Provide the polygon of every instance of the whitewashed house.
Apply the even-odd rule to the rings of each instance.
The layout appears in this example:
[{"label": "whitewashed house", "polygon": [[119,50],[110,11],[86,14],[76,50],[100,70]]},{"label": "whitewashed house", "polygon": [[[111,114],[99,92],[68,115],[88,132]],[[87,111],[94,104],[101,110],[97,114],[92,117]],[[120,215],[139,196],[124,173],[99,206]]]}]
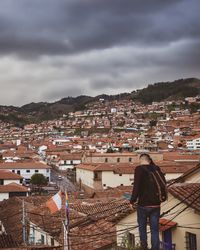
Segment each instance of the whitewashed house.
[{"label": "whitewashed house", "polygon": [[80,154],[63,154],[58,158],[60,158],[57,164],[58,169],[64,171],[66,170],[73,169],[76,165],[81,164],[82,159],[82,155]]},{"label": "whitewashed house", "polygon": [[131,185],[133,181],[133,171],[135,166],[132,164],[125,163],[113,164],[109,164],[103,163],[105,164],[81,164],[76,166],[76,179],[77,183],[78,183],[89,189],[97,189],[95,190],[107,189],[108,187],[127,186]]},{"label": "whitewashed house", "polygon": [[200,150],[200,137],[197,138],[189,140],[187,140],[186,145],[186,147],[190,150]]},{"label": "whitewashed house", "polygon": [[6,199],[8,199],[15,196],[28,196],[29,190],[25,187],[16,183],[11,183],[4,185],[0,185],[0,201],[2,201]]},{"label": "whitewashed house", "polygon": [[23,177],[19,175],[8,170],[0,170],[0,185],[6,185],[11,183],[22,184]]},{"label": "whitewashed house", "polygon": [[38,173],[42,174],[46,177],[49,182],[50,180],[51,167],[43,163],[39,162],[9,162],[11,163],[5,162],[7,163],[0,163],[0,170],[8,170],[12,172],[22,176],[24,179],[24,181],[28,183],[30,180],[33,174]]}]

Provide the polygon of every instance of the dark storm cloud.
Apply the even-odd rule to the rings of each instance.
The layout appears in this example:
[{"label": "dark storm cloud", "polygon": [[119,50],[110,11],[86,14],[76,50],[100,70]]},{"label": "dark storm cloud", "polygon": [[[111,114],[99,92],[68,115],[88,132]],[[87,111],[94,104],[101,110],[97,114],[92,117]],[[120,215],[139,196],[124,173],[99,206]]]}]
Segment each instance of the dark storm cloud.
[{"label": "dark storm cloud", "polygon": [[51,101],[67,96],[75,96],[80,94],[97,95],[103,93],[112,94],[135,89],[157,81],[172,80],[185,77],[200,77],[199,69],[200,65],[200,24],[199,19],[200,7],[199,0],[148,0],[11,0],[0,0],[0,85],[3,86],[0,97],[2,103],[19,105],[34,101]]},{"label": "dark storm cloud", "polygon": [[[100,49],[127,44],[149,44],[153,45],[168,42],[187,37],[199,36],[200,25],[197,19],[198,2],[194,1],[169,0],[167,1],[154,0],[150,1],[142,0],[78,0],[42,0],[17,0],[19,1],[2,0],[0,3],[0,53],[13,53],[13,54],[30,56],[67,54],[76,53],[93,49]],[[191,7],[191,2],[196,3],[195,9]]]}]

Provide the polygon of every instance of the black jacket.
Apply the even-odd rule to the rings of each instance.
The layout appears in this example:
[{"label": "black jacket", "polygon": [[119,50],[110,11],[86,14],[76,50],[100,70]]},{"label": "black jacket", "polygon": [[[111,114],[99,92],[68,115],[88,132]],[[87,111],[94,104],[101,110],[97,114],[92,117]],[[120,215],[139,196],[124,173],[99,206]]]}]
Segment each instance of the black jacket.
[{"label": "black jacket", "polygon": [[159,172],[160,170],[160,168],[158,166],[154,165],[141,165],[136,167],[134,177],[134,182],[132,194],[130,201],[131,204],[135,203],[138,199],[138,205],[143,206],[149,206],[160,205],[160,201],[157,198],[157,196],[155,192],[157,192],[149,176],[148,170],[149,171],[154,171],[156,168]]}]

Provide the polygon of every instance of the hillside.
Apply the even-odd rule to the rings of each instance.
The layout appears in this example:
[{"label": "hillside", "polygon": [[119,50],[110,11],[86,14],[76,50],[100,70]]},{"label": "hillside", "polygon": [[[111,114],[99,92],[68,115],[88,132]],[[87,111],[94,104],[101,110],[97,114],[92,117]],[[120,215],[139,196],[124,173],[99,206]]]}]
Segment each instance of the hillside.
[{"label": "hillside", "polygon": [[84,109],[87,103],[91,103],[97,101],[101,98],[110,101],[124,99],[129,99],[146,104],[152,103],[153,101],[174,100],[187,97],[192,96],[200,95],[200,80],[195,78],[190,78],[186,79],[181,79],[171,82],[161,82],[149,85],[145,88],[128,93],[124,93],[116,95],[109,95],[103,94],[95,97],[85,96],[84,95],[76,97],[67,97],[53,103],[43,102],[26,104],[21,107],[7,106],[0,106],[0,120],[7,122],[14,123],[14,125],[20,127],[28,123],[37,123],[42,121],[47,120],[58,118],[67,113]]},{"label": "hillside", "polygon": [[165,100],[174,100],[183,98],[188,97],[195,96],[200,94],[200,80],[195,78],[189,78],[187,79],[182,79],[176,80],[172,82],[162,82],[156,83],[136,92],[132,92],[133,98],[133,100],[136,100],[141,102],[145,104],[149,104],[153,102],[153,101],[157,102]]}]

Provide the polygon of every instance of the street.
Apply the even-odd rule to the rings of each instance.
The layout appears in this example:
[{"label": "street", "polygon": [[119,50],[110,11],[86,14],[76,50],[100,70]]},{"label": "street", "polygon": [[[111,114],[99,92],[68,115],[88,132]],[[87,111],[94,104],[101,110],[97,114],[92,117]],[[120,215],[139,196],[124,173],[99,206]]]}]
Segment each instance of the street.
[{"label": "street", "polygon": [[[67,177],[60,173],[55,171],[53,168],[51,171],[51,182],[56,183],[58,187],[64,189],[68,192],[76,192],[77,190],[77,188],[75,186]],[[59,177],[60,175],[61,177],[61,178]]]}]

